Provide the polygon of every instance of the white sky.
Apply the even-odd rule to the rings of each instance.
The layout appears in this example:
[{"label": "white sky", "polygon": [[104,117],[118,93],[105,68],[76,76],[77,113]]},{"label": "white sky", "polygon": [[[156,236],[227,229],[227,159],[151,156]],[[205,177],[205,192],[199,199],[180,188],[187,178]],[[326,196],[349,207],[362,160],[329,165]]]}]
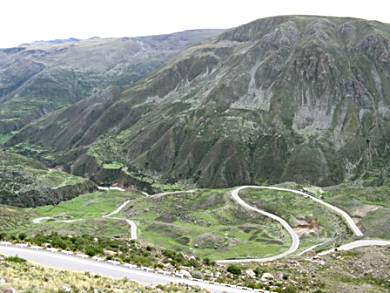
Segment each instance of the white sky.
[{"label": "white sky", "polygon": [[106,37],[114,37],[135,36],[168,33],[190,29],[207,28],[228,28],[240,25],[262,17],[290,14],[302,14],[358,17],[390,23],[390,0],[329,0],[325,1],[313,0],[135,0],[7,0],[0,0],[0,47],[9,47],[36,40],[45,40],[70,37],[87,38],[95,36]]}]

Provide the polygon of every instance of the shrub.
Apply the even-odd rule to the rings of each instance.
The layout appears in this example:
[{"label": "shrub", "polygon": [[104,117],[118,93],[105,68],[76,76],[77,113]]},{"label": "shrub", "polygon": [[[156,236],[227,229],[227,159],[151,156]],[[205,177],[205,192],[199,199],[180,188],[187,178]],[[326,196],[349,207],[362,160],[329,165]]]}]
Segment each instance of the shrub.
[{"label": "shrub", "polygon": [[26,261],[25,259],[15,256],[10,256],[12,257],[8,257],[4,260],[11,262],[20,263],[25,263]]},{"label": "shrub", "polygon": [[227,269],[228,272],[235,275],[239,275],[243,272],[241,272],[241,268],[239,266],[235,265],[230,265]]}]

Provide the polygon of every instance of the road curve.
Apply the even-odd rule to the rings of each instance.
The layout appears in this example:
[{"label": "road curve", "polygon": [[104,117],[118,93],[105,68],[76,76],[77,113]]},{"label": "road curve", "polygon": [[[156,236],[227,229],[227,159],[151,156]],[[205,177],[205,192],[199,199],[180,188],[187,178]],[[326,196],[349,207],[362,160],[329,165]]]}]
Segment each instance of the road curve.
[{"label": "road curve", "polygon": [[297,194],[302,195],[311,199],[312,200],[317,202],[332,210],[344,218],[344,219],[352,231],[355,235],[355,236],[362,237],[363,235],[362,231],[359,229],[353,220],[346,212],[341,209],[311,195],[307,193],[291,189],[277,187],[267,186],[258,186],[261,188],[269,189],[274,190],[291,192]]},{"label": "road curve", "polygon": [[293,253],[298,249],[300,241],[299,237],[293,229],[285,220],[278,216],[262,210],[256,208],[248,204],[239,197],[239,192],[243,189],[250,188],[261,189],[265,187],[259,186],[241,186],[231,191],[231,195],[234,200],[240,205],[245,208],[256,212],[273,219],[280,223],[287,231],[291,235],[292,242],[288,250],[278,255],[273,256],[264,258],[242,259],[220,260],[216,262],[222,264],[231,263],[235,263],[256,262],[268,262],[276,260],[287,256]]},{"label": "road curve", "polygon": [[153,285],[173,283],[182,284],[201,287],[215,293],[230,292],[248,292],[248,290],[243,288],[231,287],[227,285],[212,283],[200,280],[182,278],[161,273],[157,273],[152,271],[147,271],[131,266],[131,267],[119,264],[112,264],[105,261],[98,261],[88,258],[84,258],[72,255],[68,255],[57,252],[52,252],[41,249],[3,245],[0,244],[0,253],[6,256],[17,256],[39,265],[65,270],[79,272],[87,272],[117,279],[121,279],[126,278],[130,280],[138,282],[145,285]]},{"label": "road curve", "polygon": [[[346,251],[361,247],[374,246],[385,246],[390,245],[390,240],[382,240],[369,239],[365,240],[359,240],[344,244],[338,247],[337,247],[337,251],[342,251]],[[334,247],[333,249],[327,250],[319,253],[320,256],[329,254],[330,253],[335,252],[336,250]]]},{"label": "road curve", "polygon": [[131,240],[137,240],[137,226],[135,222],[131,220],[122,218],[112,217],[115,216],[117,214],[124,208],[129,204],[130,200],[128,200],[123,203],[116,209],[112,212],[108,214],[103,216],[103,218],[108,218],[116,220],[125,220],[125,221],[130,227],[130,235]]}]

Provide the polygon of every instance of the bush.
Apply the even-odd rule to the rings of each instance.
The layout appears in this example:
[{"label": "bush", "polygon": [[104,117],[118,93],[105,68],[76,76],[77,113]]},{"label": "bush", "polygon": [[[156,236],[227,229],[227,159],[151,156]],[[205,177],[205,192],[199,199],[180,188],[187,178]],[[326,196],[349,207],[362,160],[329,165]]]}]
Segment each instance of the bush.
[{"label": "bush", "polygon": [[242,271],[241,273],[241,268],[239,266],[235,265],[230,265],[227,269],[228,272],[235,275],[241,275]]},{"label": "bush", "polygon": [[203,274],[199,271],[194,271],[192,272],[191,273],[192,277],[196,279],[203,279]]},{"label": "bush", "polygon": [[15,256],[10,256],[12,257],[8,257],[4,260],[11,262],[20,263],[25,263],[26,261],[25,259]]}]

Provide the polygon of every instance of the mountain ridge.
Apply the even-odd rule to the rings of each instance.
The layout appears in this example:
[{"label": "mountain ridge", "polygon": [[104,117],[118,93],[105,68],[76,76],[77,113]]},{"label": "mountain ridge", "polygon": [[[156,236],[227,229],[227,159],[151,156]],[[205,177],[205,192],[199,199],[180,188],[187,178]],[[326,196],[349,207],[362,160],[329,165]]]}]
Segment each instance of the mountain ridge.
[{"label": "mountain ridge", "polygon": [[95,38],[73,42],[36,42],[14,48],[0,49],[0,102],[2,106],[0,113],[0,134],[16,130],[38,118],[43,116],[52,111],[90,96],[99,95],[118,94],[123,86],[128,85],[143,77],[163,65],[178,52],[193,44],[201,42],[218,34],[219,30],[194,30],[159,36],[148,36],[136,38]]},{"label": "mountain ridge", "polygon": [[[62,155],[72,172],[93,176],[89,169],[91,164],[99,169],[99,161],[112,160],[173,181],[190,179],[201,186],[229,186],[250,183],[278,182],[289,180],[325,185],[337,184],[346,179],[356,179],[360,176],[382,176],[388,172],[383,164],[389,156],[387,151],[389,98],[390,25],[360,19],[304,16],[280,16],[258,20],[224,32],[214,40],[190,48],[178,54],[173,61],[123,91],[118,97],[96,104],[82,102],[26,128],[9,141],[10,146],[26,141],[43,145]],[[56,121],[66,121],[67,126],[55,125]]]}]

